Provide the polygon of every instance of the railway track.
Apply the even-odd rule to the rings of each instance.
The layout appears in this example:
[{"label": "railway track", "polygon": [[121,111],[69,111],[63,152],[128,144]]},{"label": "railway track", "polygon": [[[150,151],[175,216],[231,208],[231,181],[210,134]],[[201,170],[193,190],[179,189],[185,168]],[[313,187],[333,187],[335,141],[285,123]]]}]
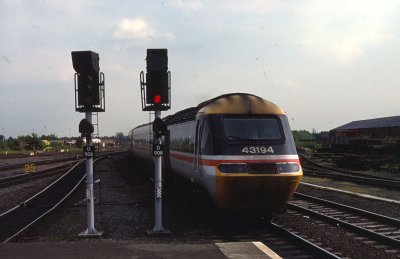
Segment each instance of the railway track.
[{"label": "railway track", "polygon": [[302,161],[302,166],[303,170],[306,175],[322,176],[334,179],[347,181],[380,187],[388,188],[393,189],[400,189],[400,180],[390,178],[368,175],[360,173],[355,172],[351,172],[339,169],[326,167],[318,164],[310,160],[304,156],[300,156]]},{"label": "railway track", "polygon": [[342,227],[362,238],[366,242],[372,243],[376,246],[383,246],[385,250],[393,252],[400,255],[400,219],[391,218],[383,215],[378,214],[326,200],[298,193],[295,194],[292,200],[288,205],[288,209],[294,210],[311,216],[334,225]]},{"label": "railway track", "polygon": [[75,164],[71,162],[69,163],[42,170],[27,174],[23,174],[12,176],[4,177],[0,178],[0,187],[4,187],[13,185],[21,183],[35,179],[44,177],[55,174],[65,172]]},{"label": "railway track", "polygon": [[317,244],[303,238],[295,233],[294,233],[275,223],[271,222],[268,227],[273,233],[269,233],[263,237],[262,242],[272,249],[276,253],[283,258],[341,258],[332,251],[321,247]]},{"label": "railway track", "polygon": [[[32,156],[31,152],[27,153],[19,153],[4,155],[0,155],[0,160],[7,159],[15,159],[24,158],[28,158],[32,157]],[[58,156],[61,154],[65,154],[61,152],[39,152],[41,153],[38,152],[34,153],[35,158],[36,157],[42,157],[46,156],[48,157],[54,156]]]},{"label": "railway track", "polygon": [[32,162],[26,162],[28,161],[22,162],[9,164],[1,165],[0,168],[0,172],[19,168],[23,169],[26,164],[33,163],[37,166],[37,165],[41,165],[57,163],[63,162],[67,161],[78,160],[79,156],[77,155],[72,155],[74,156],[70,156],[66,157],[40,160]]},{"label": "railway track", "polygon": [[[1,214],[0,215],[0,242],[4,243],[11,240],[30,226],[52,211],[73,193],[73,192],[86,177],[86,171],[85,169],[86,165],[84,160],[82,160],[74,165],[74,166],[59,178],[40,192],[31,197],[17,206]],[[94,162],[112,155],[120,154],[122,152],[116,152],[110,153],[103,154],[97,157]]]},{"label": "railway track", "polygon": [[[212,229],[205,231],[208,233],[210,230],[211,236],[216,236],[217,241],[258,241],[262,242],[275,251],[284,258],[337,258],[344,256],[338,252],[329,248],[330,244],[329,243],[325,249],[317,249],[315,252],[314,248],[309,247],[314,243],[316,247],[321,246],[317,241],[311,240],[304,242],[298,240],[294,237],[291,238],[286,235],[296,235],[284,229],[279,230],[279,226],[273,226],[277,224],[268,225],[266,230],[265,221],[262,229],[256,223],[238,224],[238,225],[226,223],[226,218],[223,218],[216,223],[215,234]],[[24,211],[36,207],[40,207],[43,202],[38,204],[30,204],[29,200],[18,207],[25,207]],[[0,215],[0,227],[3,231],[3,219]],[[217,216],[208,216],[208,218],[213,221],[218,217],[218,213]],[[193,208],[197,208],[199,204],[194,202]],[[187,206],[184,206],[183,211],[187,210]],[[205,209],[209,215],[210,210]],[[50,205],[45,207],[49,210]],[[392,249],[389,245],[387,249]],[[247,228],[246,224],[251,225]],[[203,222],[204,216],[200,222]],[[373,242],[381,242],[379,241],[370,241]],[[175,209],[173,213],[177,213]],[[182,224],[180,220],[179,224]]]},{"label": "railway track", "polygon": [[[86,178],[85,161],[79,161],[75,166],[46,188],[19,205],[7,211],[0,215],[0,229],[2,230],[0,233],[0,242],[4,243],[10,241],[23,231],[49,213],[65,200],[79,185]],[[104,154],[93,161],[95,162],[111,154]]]},{"label": "railway track", "polygon": [[[315,240],[308,240],[278,224],[273,222],[254,220],[235,217],[235,219],[231,218],[229,220],[223,215],[224,222],[218,221],[219,223],[217,229],[209,233],[210,236],[214,236],[213,243],[238,242],[252,242],[256,241],[264,244],[273,250],[278,255],[283,258],[341,258],[340,252],[336,252],[329,248],[327,249],[322,248]],[[216,219],[221,215],[215,215]]]},{"label": "railway track", "polygon": [[54,209],[73,192],[77,186],[81,183],[85,176],[85,164],[82,162],[78,162],[74,167],[42,191],[27,200],[19,205],[0,215],[0,229],[3,229],[0,233],[0,241],[4,243],[10,240]]},{"label": "railway track", "polygon": [[[227,223],[227,219],[224,215],[222,218],[224,222],[220,221],[218,226],[215,232],[210,232],[209,235],[213,235],[216,237],[213,241],[214,243],[235,242],[261,242],[273,250],[277,254],[283,258],[340,258],[341,254],[330,249],[325,249],[323,248],[313,240],[308,240],[278,224],[273,222],[254,220],[238,217],[230,218]],[[219,214],[214,217],[218,218]]]}]

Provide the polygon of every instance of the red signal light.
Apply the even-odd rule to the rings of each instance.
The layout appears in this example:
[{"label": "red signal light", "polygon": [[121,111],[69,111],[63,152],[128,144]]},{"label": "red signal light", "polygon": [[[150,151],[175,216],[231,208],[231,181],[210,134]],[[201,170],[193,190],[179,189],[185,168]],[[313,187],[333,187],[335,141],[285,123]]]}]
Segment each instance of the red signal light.
[{"label": "red signal light", "polygon": [[157,94],[157,95],[154,96],[154,102],[155,104],[159,104],[161,101],[161,96]]}]

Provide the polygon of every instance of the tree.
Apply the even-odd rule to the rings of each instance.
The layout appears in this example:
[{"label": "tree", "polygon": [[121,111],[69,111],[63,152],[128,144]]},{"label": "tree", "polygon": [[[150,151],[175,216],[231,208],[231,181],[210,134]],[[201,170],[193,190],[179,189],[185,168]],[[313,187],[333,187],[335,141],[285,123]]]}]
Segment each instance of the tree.
[{"label": "tree", "polygon": [[76,140],[76,144],[75,142],[76,147],[81,148],[83,147],[83,138],[82,137],[78,137]]},{"label": "tree", "polygon": [[3,149],[5,149],[5,136],[4,135],[0,135],[0,142],[1,146],[0,147]]},{"label": "tree", "polygon": [[292,132],[295,142],[309,140],[313,140],[316,138],[311,133],[306,130],[293,130]]},{"label": "tree", "polygon": [[125,142],[126,138],[124,134],[121,132],[117,132],[116,135],[117,142],[121,143]]},{"label": "tree", "polygon": [[19,136],[18,139],[23,145],[27,150],[39,150],[43,148],[43,144],[41,140],[36,134],[31,134],[33,135]]},{"label": "tree", "polygon": [[46,136],[44,135],[43,134],[40,138],[43,140],[58,140],[58,138],[55,134],[51,134]]},{"label": "tree", "polygon": [[18,139],[14,139],[11,137],[10,136],[7,140],[7,144],[8,148],[10,148],[12,150],[21,150],[22,148],[22,147]]},{"label": "tree", "polygon": [[321,140],[328,139],[329,137],[329,132],[327,131],[321,131],[321,132],[313,134],[314,136],[317,140]]}]

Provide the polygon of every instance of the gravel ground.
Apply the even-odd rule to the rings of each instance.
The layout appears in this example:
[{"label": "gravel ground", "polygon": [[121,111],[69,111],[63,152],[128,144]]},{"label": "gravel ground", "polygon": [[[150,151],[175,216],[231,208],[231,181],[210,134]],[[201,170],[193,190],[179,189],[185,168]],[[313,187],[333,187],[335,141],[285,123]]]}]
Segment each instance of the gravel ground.
[{"label": "gravel ground", "polygon": [[[205,199],[201,191],[190,192],[180,189],[173,193],[192,197],[184,200],[186,206],[181,206],[181,198],[166,198],[163,202],[163,226],[172,232],[167,238],[149,235],[147,233],[154,225],[153,213],[154,209],[154,194],[153,183],[150,179],[151,175],[139,173],[130,160],[120,156],[118,157],[105,159],[95,166],[95,179],[101,178],[101,182],[95,185],[95,228],[104,232],[103,237],[108,239],[131,240],[138,243],[161,242],[169,243],[173,242],[210,243],[216,235],[210,235],[211,229],[209,222],[214,220],[207,215],[210,210],[214,210],[210,201]],[[17,242],[34,240],[45,241],[75,241],[79,240],[78,234],[86,229],[86,204],[83,199],[86,186],[82,186],[72,196],[69,200],[53,213],[27,231]]]},{"label": "gravel ground", "polygon": [[359,258],[367,259],[368,258],[374,259],[379,258],[398,258],[399,254],[387,252],[383,249],[378,249],[373,246],[373,244],[365,243],[360,239],[354,238],[353,234],[347,232],[338,226],[334,226],[326,224],[303,215],[291,212],[286,213],[286,214],[278,216],[274,221],[307,239],[318,244],[326,249],[331,248],[335,251],[340,251],[342,257]]},{"label": "gravel ground", "polygon": [[40,171],[53,168],[60,166],[71,164],[72,165],[76,163],[78,161],[72,160],[71,161],[54,163],[49,164],[35,165],[34,167],[35,171],[33,172],[24,172],[24,168],[23,167],[15,169],[8,170],[4,171],[4,170],[0,172],[0,179],[19,175],[28,174],[34,173]]},{"label": "gravel ground", "polygon": [[0,214],[12,208],[26,200],[28,198],[39,192],[49,185],[53,181],[59,178],[63,173],[58,173],[47,177],[36,179],[31,179],[30,181],[16,185],[8,186],[0,188]]},{"label": "gravel ground", "polygon": [[381,214],[391,217],[400,219],[400,204],[398,204],[365,198],[360,197],[356,197],[352,195],[333,191],[319,189],[304,185],[300,185],[297,191],[306,194],[325,199],[350,206],[359,208]]},{"label": "gravel ground", "polygon": [[0,161],[1,165],[9,165],[23,163],[33,163],[46,160],[66,158],[76,156],[76,153],[69,153],[65,152],[67,153],[61,153],[49,155],[38,155],[34,156],[18,157],[11,157],[9,158],[4,156],[0,158]]},{"label": "gravel ground", "polygon": [[[239,227],[235,217],[230,217],[214,208],[210,200],[199,187],[189,192],[187,185],[177,184],[172,186],[163,201],[163,226],[171,231],[171,235],[148,235],[147,231],[151,230],[154,224],[153,214],[154,206],[154,194],[153,183],[150,179],[152,175],[143,173],[151,170],[146,165],[134,163],[124,155],[105,159],[95,166],[95,179],[101,178],[101,182],[95,185],[96,206],[95,211],[95,226],[97,230],[104,232],[103,239],[124,240],[136,243],[192,243],[207,243],[242,240],[240,236],[253,237],[260,233],[260,226],[241,222]],[[275,217],[274,221],[320,243],[325,247],[331,247],[336,251],[341,251],[343,257],[362,258],[397,258],[395,254],[387,253],[382,248],[378,249],[355,238],[340,227],[323,224],[309,217],[290,212]],[[76,242],[80,240],[78,234],[86,229],[86,205],[84,201],[86,187],[83,185],[57,210],[23,233],[15,242],[57,242],[61,241]],[[301,186],[299,191],[331,199],[351,205],[355,204],[370,209],[371,207],[390,216],[399,212],[399,207],[380,202],[376,202]]]},{"label": "gravel ground", "polygon": [[396,190],[395,188],[386,189],[375,186],[368,185],[346,181],[335,180],[333,179],[316,177],[312,176],[304,175],[302,181],[304,183],[308,183],[321,186],[329,187],[346,191],[369,195],[389,199],[400,201],[400,190]]}]

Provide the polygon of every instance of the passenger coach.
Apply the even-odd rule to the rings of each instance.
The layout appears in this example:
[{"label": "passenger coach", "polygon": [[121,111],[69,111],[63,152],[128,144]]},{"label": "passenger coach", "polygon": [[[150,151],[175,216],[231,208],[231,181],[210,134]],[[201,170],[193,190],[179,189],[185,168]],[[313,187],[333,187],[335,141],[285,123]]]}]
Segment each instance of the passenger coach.
[{"label": "passenger coach", "polygon": [[[249,94],[236,93],[223,95],[199,104],[198,106],[186,109],[164,118],[168,128],[165,140],[165,144],[167,151],[164,157],[164,165],[173,172],[201,185],[207,190],[217,207],[224,209],[254,209],[272,212],[278,211],[285,205],[299,185],[302,175],[302,171],[286,114],[280,107],[259,97]],[[153,135],[150,124],[137,127],[129,133],[132,142],[131,151],[136,156],[151,160],[151,152]]]}]

